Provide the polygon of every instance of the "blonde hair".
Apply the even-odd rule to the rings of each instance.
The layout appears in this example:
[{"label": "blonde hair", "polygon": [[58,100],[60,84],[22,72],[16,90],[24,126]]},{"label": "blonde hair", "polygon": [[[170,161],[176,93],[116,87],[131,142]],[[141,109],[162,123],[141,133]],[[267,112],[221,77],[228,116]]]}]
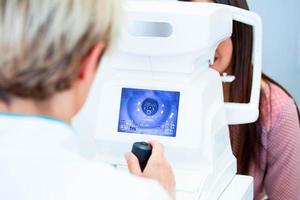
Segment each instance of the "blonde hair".
[{"label": "blonde hair", "polygon": [[1,0],[0,7],[0,100],[6,101],[15,96],[25,98],[30,98],[42,100],[47,98],[57,92],[70,88],[73,81],[78,75],[80,67],[80,63],[84,57],[99,41],[103,41],[110,46],[117,32],[117,22],[118,6],[116,0]]}]

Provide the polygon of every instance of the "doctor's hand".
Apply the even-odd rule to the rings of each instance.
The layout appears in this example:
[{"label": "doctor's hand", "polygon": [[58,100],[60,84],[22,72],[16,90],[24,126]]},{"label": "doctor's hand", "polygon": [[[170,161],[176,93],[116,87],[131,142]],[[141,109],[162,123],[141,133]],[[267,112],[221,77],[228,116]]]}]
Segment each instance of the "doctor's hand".
[{"label": "doctor's hand", "polygon": [[152,146],[152,153],[143,172],[142,173],[141,169],[139,165],[139,162],[135,155],[131,153],[127,153],[126,158],[128,166],[130,173],[134,175],[157,180],[166,190],[171,196],[174,200],[176,195],[175,192],[175,178],[171,167],[167,160],[165,159],[164,154],[164,149],[163,145],[155,141],[151,141],[149,142]]}]

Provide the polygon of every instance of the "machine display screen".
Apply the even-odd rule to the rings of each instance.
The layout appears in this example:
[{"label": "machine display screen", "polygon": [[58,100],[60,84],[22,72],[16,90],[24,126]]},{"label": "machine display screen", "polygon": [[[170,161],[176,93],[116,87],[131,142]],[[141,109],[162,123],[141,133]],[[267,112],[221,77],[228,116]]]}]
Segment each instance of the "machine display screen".
[{"label": "machine display screen", "polygon": [[142,89],[122,88],[119,117],[118,128],[118,132],[138,134],[156,135],[161,136],[176,137],[177,124],[179,103],[180,93],[171,91],[149,90]]}]

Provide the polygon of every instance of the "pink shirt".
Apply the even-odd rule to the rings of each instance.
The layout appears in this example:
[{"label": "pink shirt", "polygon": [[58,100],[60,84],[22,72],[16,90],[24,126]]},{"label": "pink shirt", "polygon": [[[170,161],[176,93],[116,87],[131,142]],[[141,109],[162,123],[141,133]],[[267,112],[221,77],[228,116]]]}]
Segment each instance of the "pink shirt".
[{"label": "pink shirt", "polygon": [[[270,200],[300,200],[300,129],[298,115],[294,101],[284,91],[274,84],[270,84],[270,87],[264,85],[263,90],[267,97],[262,100],[261,111],[262,116],[261,121],[263,131],[261,137],[262,148],[261,153],[260,164],[259,166],[252,164],[250,168],[250,175],[254,177],[254,183],[255,199],[258,200],[267,195]],[[233,134],[233,144],[239,143]],[[236,148],[232,150],[236,153]]]}]

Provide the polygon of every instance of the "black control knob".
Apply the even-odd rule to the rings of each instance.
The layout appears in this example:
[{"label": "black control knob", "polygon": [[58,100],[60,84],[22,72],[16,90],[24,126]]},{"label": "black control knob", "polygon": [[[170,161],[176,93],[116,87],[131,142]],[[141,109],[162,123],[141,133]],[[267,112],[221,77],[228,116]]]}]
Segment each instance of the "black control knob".
[{"label": "black control knob", "polygon": [[133,144],[131,152],[138,158],[140,167],[142,171],[144,170],[151,155],[152,151],[152,146],[149,144],[145,142],[137,142]]}]

